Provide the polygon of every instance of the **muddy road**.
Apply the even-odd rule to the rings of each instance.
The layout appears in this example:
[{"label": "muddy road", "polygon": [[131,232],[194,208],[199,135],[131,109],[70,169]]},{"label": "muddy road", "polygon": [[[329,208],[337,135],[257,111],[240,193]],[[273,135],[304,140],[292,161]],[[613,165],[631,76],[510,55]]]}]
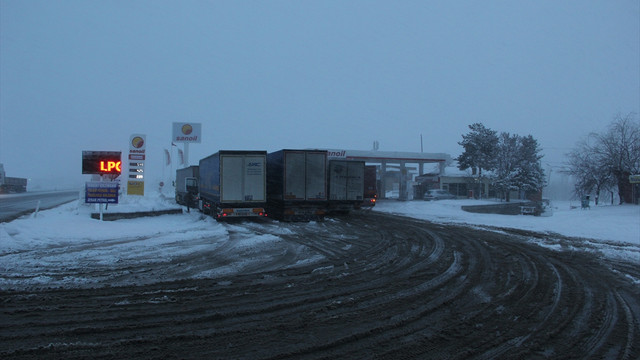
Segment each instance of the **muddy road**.
[{"label": "muddy road", "polygon": [[[202,279],[192,279],[193,270],[228,266],[239,253],[222,249],[174,259],[172,263],[111,264],[109,268],[98,268],[94,271],[120,274],[116,281],[91,288],[17,289],[0,291],[0,357],[30,359],[50,358],[233,359],[427,359],[564,358],[636,359],[640,358],[640,287],[624,275],[640,278],[639,264],[615,262],[579,250],[553,251],[528,243],[525,238],[539,235],[528,233],[488,232],[473,228],[441,225],[399,217],[374,213],[324,222],[312,227],[305,224],[284,224],[288,229],[275,235],[283,240],[261,254],[269,259],[235,274]],[[231,227],[255,232],[268,231],[271,227],[255,224]]]}]

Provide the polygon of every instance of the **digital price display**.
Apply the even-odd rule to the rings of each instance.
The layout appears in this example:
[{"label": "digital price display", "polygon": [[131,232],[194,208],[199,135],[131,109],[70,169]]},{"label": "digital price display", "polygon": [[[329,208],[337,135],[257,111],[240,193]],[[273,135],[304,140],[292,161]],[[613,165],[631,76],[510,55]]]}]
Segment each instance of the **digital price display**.
[{"label": "digital price display", "polygon": [[117,151],[82,151],[82,174],[97,174],[101,175],[108,174],[114,174],[118,175],[122,172],[121,167],[121,152]]}]

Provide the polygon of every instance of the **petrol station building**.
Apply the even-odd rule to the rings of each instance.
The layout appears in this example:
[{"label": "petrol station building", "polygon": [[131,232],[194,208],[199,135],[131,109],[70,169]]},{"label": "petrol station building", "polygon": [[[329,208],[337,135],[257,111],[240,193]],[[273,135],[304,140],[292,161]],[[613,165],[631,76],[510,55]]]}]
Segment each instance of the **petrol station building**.
[{"label": "petrol station building", "polygon": [[368,165],[375,165],[377,169],[378,189],[378,197],[385,198],[388,192],[398,192],[398,198],[402,200],[408,199],[412,190],[409,186],[416,176],[420,176],[426,174],[433,174],[439,176],[444,175],[445,168],[453,161],[449,154],[441,153],[399,152],[373,151],[327,149],[329,159],[358,160],[364,161]]}]

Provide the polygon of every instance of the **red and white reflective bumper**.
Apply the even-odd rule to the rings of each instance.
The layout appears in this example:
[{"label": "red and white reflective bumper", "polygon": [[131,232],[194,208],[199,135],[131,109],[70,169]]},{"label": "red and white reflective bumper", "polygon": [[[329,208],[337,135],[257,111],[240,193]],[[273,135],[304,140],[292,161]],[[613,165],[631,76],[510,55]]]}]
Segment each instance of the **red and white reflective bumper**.
[{"label": "red and white reflective bumper", "polygon": [[231,217],[267,217],[267,214],[264,208],[223,208],[221,212],[217,216],[218,218]]}]

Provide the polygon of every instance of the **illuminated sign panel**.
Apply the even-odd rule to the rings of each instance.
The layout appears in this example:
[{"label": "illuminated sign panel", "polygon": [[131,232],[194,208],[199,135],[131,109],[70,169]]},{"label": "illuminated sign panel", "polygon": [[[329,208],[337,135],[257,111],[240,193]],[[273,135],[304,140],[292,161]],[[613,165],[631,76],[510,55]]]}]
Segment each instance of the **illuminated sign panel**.
[{"label": "illuminated sign panel", "polygon": [[144,167],[146,155],[146,134],[132,134],[129,141],[128,168],[127,195],[139,195],[144,196]]},{"label": "illuminated sign panel", "polygon": [[116,182],[87,182],[85,186],[85,203],[98,203],[117,204],[118,202],[119,184]]},{"label": "illuminated sign panel", "polygon": [[121,172],[121,152],[111,151],[82,151],[82,174],[97,174],[101,175],[108,174],[114,174],[119,175]]},{"label": "illuminated sign panel", "polygon": [[106,161],[102,160],[98,163],[100,163],[100,170],[101,172],[110,173],[114,172],[114,170],[118,172],[121,172],[121,162],[119,161]]}]

